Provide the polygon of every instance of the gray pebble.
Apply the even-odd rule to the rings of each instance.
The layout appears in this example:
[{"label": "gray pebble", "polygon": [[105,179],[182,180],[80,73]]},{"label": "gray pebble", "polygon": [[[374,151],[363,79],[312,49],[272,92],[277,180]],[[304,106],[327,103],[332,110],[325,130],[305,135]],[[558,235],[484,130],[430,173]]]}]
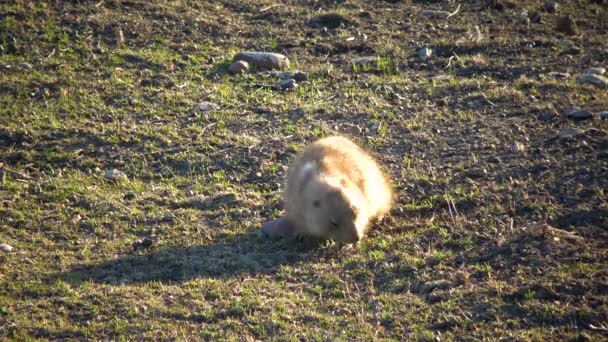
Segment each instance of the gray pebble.
[{"label": "gray pebble", "polygon": [[570,118],[577,119],[587,119],[593,117],[593,113],[587,110],[574,107],[569,107],[564,110],[564,115]]},{"label": "gray pebble", "polygon": [[112,180],[126,180],[129,178],[128,177],[123,171],[116,169],[111,169],[103,176],[106,178]]},{"label": "gray pebble", "polygon": [[565,128],[560,130],[559,134],[559,138],[563,138],[562,139],[580,136],[585,134],[585,133],[582,129],[576,128]]},{"label": "gray pebble", "polygon": [[547,1],[544,5],[544,10],[549,13],[555,13],[557,12],[559,8],[559,4],[555,2],[551,1]]},{"label": "gray pebble", "polygon": [[580,83],[586,83],[601,87],[605,87],[608,86],[608,78],[605,77],[600,75],[594,74],[583,74],[577,78],[577,82]]},{"label": "gray pebble", "polygon": [[546,75],[552,78],[559,79],[567,79],[571,77],[571,74],[567,73],[559,72],[551,72]]},{"label": "gray pebble", "polygon": [[9,253],[13,251],[14,249],[14,247],[5,243],[1,243],[0,245],[0,249],[2,252]]},{"label": "gray pebble", "polygon": [[256,52],[241,52],[234,57],[234,61],[240,60],[245,61],[251,65],[256,67],[260,69],[284,69],[289,67],[290,63],[287,57],[281,54],[276,53]]},{"label": "gray pebble", "polygon": [[233,74],[244,73],[248,71],[249,69],[249,63],[245,61],[241,60],[233,62],[229,65],[228,70],[229,72]]},{"label": "gray pebble", "polygon": [[203,113],[214,111],[219,109],[219,106],[213,103],[207,101],[204,101],[197,103],[194,109],[196,112]]},{"label": "gray pebble", "polygon": [[603,75],[606,73],[606,69],[602,67],[591,67],[593,68],[589,68],[584,72],[587,74]]},{"label": "gray pebble", "polygon": [[295,90],[298,86],[298,85],[294,79],[289,79],[279,83],[281,90]]},{"label": "gray pebble", "polygon": [[416,53],[417,55],[417,56],[424,59],[430,58],[432,56],[433,52],[430,48],[425,48],[427,47],[419,49]]}]

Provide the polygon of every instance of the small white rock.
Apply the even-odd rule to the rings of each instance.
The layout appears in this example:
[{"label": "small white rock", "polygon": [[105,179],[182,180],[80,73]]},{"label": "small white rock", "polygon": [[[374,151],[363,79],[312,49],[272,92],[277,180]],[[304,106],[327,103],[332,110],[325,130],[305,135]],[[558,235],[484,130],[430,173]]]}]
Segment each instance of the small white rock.
[{"label": "small white rock", "polygon": [[289,67],[290,63],[287,57],[281,54],[276,53],[256,52],[241,52],[234,57],[234,61],[240,60],[245,61],[251,65],[256,67],[260,69],[284,69]]},{"label": "small white rock", "polygon": [[512,147],[512,151],[515,153],[519,153],[524,151],[525,150],[525,146],[524,144],[519,142],[515,142]]},{"label": "small white rock", "polygon": [[0,245],[0,249],[2,252],[9,253],[13,251],[14,249],[14,247],[5,243],[1,243]]},{"label": "small white rock", "polygon": [[608,86],[608,78],[605,77],[600,75],[594,74],[583,74],[577,78],[577,82],[580,83],[586,83],[601,87],[605,87]]},{"label": "small white rock", "polygon": [[593,68],[589,68],[584,72],[588,74],[603,75],[606,73],[606,69],[602,67],[591,67]]},{"label": "small white rock", "polygon": [[207,101],[203,101],[198,103],[197,103],[194,109],[197,112],[204,113],[212,111],[220,109],[219,108],[219,106],[213,103]]},{"label": "small white rock", "polygon": [[298,86],[297,82],[293,79],[287,79],[287,80],[280,82],[280,84],[279,85],[282,90],[295,90]]},{"label": "small white rock", "polygon": [[419,49],[416,53],[417,55],[417,56],[424,59],[430,58],[432,56],[433,52],[430,48],[425,48],[427,47]]},{"label": "small white rock", "polygon": [[563,128],[565,129],[561,129],[559,133],[559,138],[563,138],[561,139],[567,138],[574,137],[582,135],[586,134],[585,133],[582,129],[576,128]]},{"label": "small white rock", "polygon": [[127,175],[122,171],[117,169],[111,169],[105,175],[104,174],[105,178],[112,180],[124,180],[128,179]]}]

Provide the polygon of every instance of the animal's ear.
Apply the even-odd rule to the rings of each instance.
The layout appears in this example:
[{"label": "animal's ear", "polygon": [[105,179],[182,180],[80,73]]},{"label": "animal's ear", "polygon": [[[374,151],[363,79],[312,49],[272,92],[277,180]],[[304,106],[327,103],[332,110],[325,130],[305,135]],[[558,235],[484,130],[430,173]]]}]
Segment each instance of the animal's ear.
[{"label": "animal's ear", "polygon": [[317,169],[317,163],[314,161],[310,161],[305,163],[302,167],[300,171],[300,178],[302,179],[309,178]]},{"label": "animal's ear", "polygon": [[301,192],[306,187],[307,187],[310,180],[314,174],[317,170],[318,167],[316,162],[314,161],[309,161],[303,165],[299,171],[298,177],[299,179],[299,187],[298,191]]}]

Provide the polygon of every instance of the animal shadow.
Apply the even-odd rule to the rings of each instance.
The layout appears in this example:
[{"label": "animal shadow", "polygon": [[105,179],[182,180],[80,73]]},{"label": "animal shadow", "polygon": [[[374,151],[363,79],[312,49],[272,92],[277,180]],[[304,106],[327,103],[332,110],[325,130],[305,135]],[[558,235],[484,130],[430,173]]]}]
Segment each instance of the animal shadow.
[{"label": "animal shadow", "polygon": [[158,247],[148,252],[140,252],[134,251],[130,254],[96,264],[80,265],[66,272],[55,274],[58,279],[77,285],[86,281],[113,284],[129,284],[151,282],[173,283],[186,281],[198,278],[223,278],[246,274],[268,274],[276,272],[280,266],[300,263],[305,261],[309,262],[317,257],[317,253],[307,253],[312,250],[308,245],[303,245],[292,239],[272,239],[252,233],[242,235],[217,244],[180,247]]}]

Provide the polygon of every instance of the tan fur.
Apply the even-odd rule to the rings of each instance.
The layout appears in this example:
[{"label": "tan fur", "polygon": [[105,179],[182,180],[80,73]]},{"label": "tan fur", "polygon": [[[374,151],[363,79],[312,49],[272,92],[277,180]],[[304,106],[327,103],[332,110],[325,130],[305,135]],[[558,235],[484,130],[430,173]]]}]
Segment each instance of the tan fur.
[{"label": "tan fur", "polygon": [[352,242],[360,240],[366,233],[372,220],[379,219],[390,210],[392,203],[392,190],[387,178],[370,155],[345,137],[335,136],[321,139],[308,146],[296,156],[289,169],[285,194],[287,218],[294,226],[298,234],[339,241]]}]

